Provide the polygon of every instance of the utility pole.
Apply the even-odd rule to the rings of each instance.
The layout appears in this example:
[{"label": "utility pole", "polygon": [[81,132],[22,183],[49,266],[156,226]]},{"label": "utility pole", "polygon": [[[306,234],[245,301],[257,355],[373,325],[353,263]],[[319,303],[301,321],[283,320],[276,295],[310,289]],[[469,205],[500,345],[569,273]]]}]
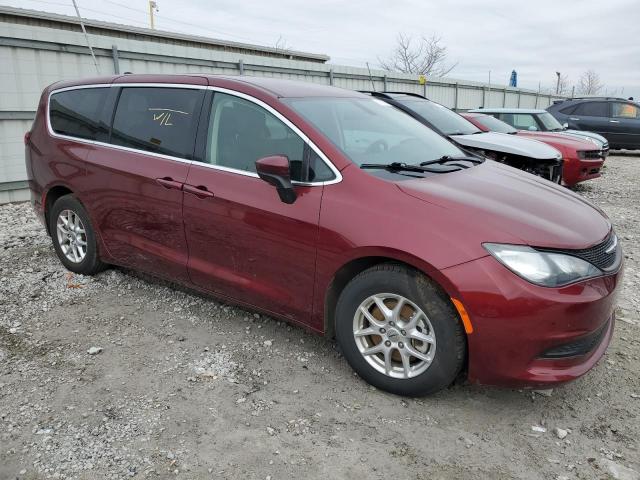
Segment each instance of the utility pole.
[{"label": "utility pole", "polygon": [[159,9],[156,1],[153,0],[149,0],[149,7],[150,27],[151,29],[155,29],[154,15],[154,11],[159,13]]},{"label": "utility pole", "polygon": [[560,82],[561,76],[561,72],[556,72],[557,77],[556,94],[557,96],[559,93]]},{"label": "utility pole", "polygon": [[487,106],[490,107],[491,93],[491,70],[489,70],[488,75],[488,91]]}]

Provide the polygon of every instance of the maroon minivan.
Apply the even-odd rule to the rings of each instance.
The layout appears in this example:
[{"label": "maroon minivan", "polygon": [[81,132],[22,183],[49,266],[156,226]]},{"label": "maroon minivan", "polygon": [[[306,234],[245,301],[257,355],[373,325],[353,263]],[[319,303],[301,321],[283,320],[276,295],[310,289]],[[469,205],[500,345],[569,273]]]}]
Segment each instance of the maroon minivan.
[{"label": "maroon minivan", "polygon": [[348,90],[283,80],[251,77],[126,75],[54,84],[44,90],[33,127],[25,137],[27,169],[34,207],[46,226],[62,264],[74,273],[93,274],[111,264],[141,270],[337,338],[345,358],[360,376],[377,387],[403,395],[423,395],[444,388],[463,370],[472,383],[537,387],[573,380],[591,369],[606,350],[613,331],[615,298],[622,277],[622,249],[606,215],[581,197],[550,182],[493,161],[469,156],[427,127],[385,102]]}]

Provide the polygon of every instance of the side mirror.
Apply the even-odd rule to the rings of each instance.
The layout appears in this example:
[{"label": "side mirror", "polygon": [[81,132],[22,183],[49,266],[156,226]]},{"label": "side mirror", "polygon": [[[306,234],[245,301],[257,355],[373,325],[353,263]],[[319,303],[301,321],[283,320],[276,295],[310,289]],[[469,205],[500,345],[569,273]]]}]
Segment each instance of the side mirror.
[{"label": "side mirror", "polygon": [[563,129],[565,129],[565,130],[569,128],[569,124],[566,122],[562,124]]},{"label": "side mirror", "polygon": [[530,131],[537,131],[538,129],[534,126],[529,126],[528,129]]},{"label": "side mirror", "polygon": [[278,155],[260,158],[255,162],[257,174],[261,179],[274,186],[275,186],[282,202],[289,204],[294,203],[297,197],[296,193],[291,182],[290,173],[290,164],[287,156]]}]

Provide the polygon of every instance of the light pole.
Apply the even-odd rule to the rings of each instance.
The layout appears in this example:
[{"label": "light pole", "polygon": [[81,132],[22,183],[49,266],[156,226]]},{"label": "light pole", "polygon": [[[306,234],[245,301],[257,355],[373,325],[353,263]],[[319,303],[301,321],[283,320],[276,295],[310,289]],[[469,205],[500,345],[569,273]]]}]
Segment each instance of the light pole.
[{"label": "light pole", "polygon": [[559,94],[560,82],[561,76],[561,72],[556,72],[557,77],[556,94],[557,95]]},{"label": "light pole", "polygon": [[150,27],[151,29],[155,29],[154,16],[154,11],[159,13],[159,9],[156,1],[152,0],[149,0],[149,9],[150,23]]}]

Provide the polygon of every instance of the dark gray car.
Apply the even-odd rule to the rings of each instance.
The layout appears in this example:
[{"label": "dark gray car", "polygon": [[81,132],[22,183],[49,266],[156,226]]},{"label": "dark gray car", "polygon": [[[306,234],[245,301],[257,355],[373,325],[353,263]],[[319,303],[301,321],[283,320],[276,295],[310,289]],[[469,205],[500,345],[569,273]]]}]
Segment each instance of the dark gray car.
[{"label": "dark gray car", "polygon": [[567,124],[569,129],[584,130],[595,132],[607,138],[612,149],[640,149],[640,104],[628,99],[609,97],[588,97],[586,98],[576,98],[557,102],[546,109],[561,123]]}]

